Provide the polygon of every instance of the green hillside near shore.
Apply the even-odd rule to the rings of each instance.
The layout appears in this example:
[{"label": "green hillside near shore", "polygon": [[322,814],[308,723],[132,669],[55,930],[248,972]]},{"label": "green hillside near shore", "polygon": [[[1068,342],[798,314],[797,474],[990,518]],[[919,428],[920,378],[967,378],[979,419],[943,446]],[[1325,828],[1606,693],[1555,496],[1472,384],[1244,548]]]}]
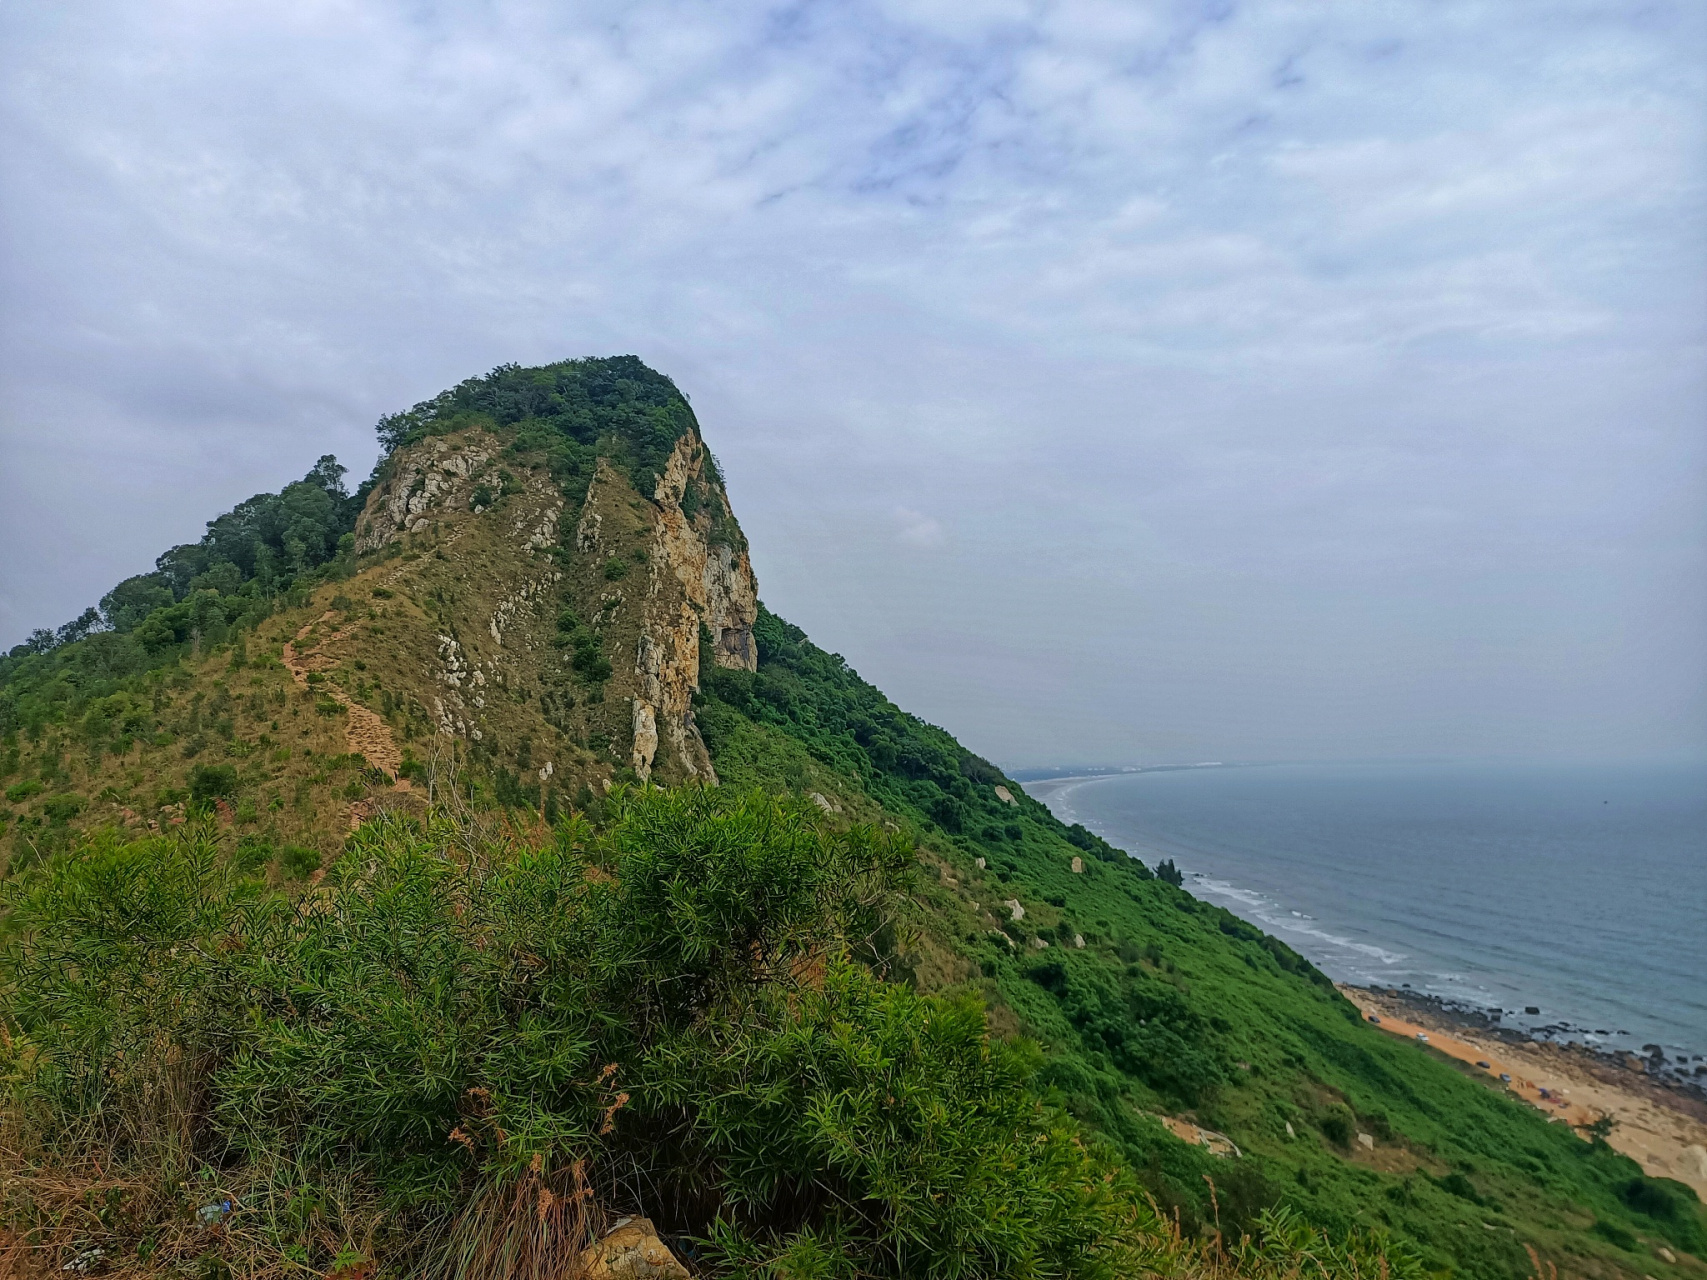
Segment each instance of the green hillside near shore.
[{"label": "green hillside near shore", "polygon": [[[1692,1191],[1678,1182],[1644,1177],[1637,1163],[1570,1130],[1421,1048],[1396,1042],[1371,1028],[1323,975],[1277,939],[1166,881],[1081,828],[1067,828],[1011,783],[1012,806],[995,794],[1003,779],[944,732],[907,715],[785,621],[765,613],[759,627],[759,672],[705,671],[698,718],[727,781],[869,799],[914,823],[931,854],[917,902],[926,934],[970,967],[959,982],[1007,1011],[1044,1047],[1043,1082],[1051,1099],[1117,1148],[1156,1198],[1192,1229],[1245,1224],[1265,1205],[1284,1203],[1332,1230],[1379,1225],[1417,1246],[1430,1270],[1489,1276],[1529,1274],[1529,1245],[1574,1274],[1662,1273],[1653,1242],[1699,1254],[1703,1219]],[[1153,1117],[1185,1116],[1234,1140],[1241,1156],[1227,1160],[1181,1142]]]},{"label": "green hillside near shore", "polygon": [[[0,851],[5,852],[0,1253],[54,1270],[81,1257],[136,1274],[566,1274],[601,1213],[646,1212],[700,1273],[720,1275],[1221,1275],[1706,1276],[1707,1229],[1696,1196],[1420,1048],[1381,1035],[1294,951],[1079,827],[1065,827],[998,769],[911,715],[762,605],[750,627],[756,663],[719,665],[703,622],[691,721],[720,782],[660,791],[618,739],[622,589],[652,569],[645,550],[593,553],[575,522],[595,483],[631,485],[621,510],[645,513],[694,417],[669,380],[629,358],[493,371],[380,424],[390,456],[353,495],[332,458],[277,494],[256,496],[57,632],[41,631],[0,661]],[[435,730],[432,673],[394,676],[402,640],[473,634],[458,557],[507,555],[480,518],[536,493],[561,495],[552,596],[528,668],[504,699],[516,741]],[[364,504],[405,451],[473,433],[502,444],[502,475],[460,509],[376,552],[355,549]],[[676,504],[715,547],[746,549],[711,462]],[[348,746],[348,726],[362,708],[397,741],[406,790]],[[331,631],[323,673],[288,671],[286,641]]]}]

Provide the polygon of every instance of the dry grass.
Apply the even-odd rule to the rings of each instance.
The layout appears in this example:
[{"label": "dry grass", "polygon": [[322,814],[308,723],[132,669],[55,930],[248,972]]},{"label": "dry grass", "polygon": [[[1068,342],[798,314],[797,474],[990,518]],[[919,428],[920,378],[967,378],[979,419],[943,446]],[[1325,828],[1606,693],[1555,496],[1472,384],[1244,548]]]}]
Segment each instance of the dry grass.
[{"label": "dry grass", "polygon": [[488,1186],[476,1194],[446,1232],[444,1240],[430,1250],[436,1261],[429,1273],[441,1280],[578,1280],[584,1274],[583,1253],[604,1231],[605,1217],[595,1200],[580,1159],[564,1170],[544,1171],[538,1159],[522,1178]]}]

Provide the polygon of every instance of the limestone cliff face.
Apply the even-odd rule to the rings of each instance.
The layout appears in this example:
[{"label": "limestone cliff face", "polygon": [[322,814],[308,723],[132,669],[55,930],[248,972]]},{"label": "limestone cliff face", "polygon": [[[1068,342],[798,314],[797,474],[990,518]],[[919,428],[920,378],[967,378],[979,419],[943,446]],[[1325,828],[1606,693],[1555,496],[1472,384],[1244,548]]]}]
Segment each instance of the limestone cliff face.
[{"label": "limestone cliff face", "polygon": [[[356,530],[358,554],[374,552],[410,533],[420,533],[445,515],[481,514],[517,480],[497,462],[499,442],[482,432],[465,432],[457,436],[433,437],[397,454],[390,472],[371,493]],[[521,486],[533,499],[512,531],[526,550],[539,551],[557,541],[556,523],[564,504],[561,496],[537,479]]]},{"label": "limestone cliff face", "polygon": [[755,670],[756,586],[743,539],[702,441],[691,430],[678,440],[650,494],[640,494],[622,469],[600,461],[578,510],[566,515],[567,499],[541,460],[513,452],[489,431],[471,428],[407,445],[394,454],[357,523],[357,548],[364,565],[348,592],[372,598],[374,626],[339,637],[340,658],[383,693],[384,705],[417,707],[408,724],[468,746],[471,757],[541,792],[597,786],[621,765],[643,778],[715,780],[715,772],[692,718],[703,637],[710,637],[709,659],[727,667]]},{"label": "limestone cliff face", "polygon": [[[681,774],[715,781],[715,772],[692,719],[691,697],[697,688],[702,628],[714,645],[711,657],[719,666],[756,670],[752,627],[757,615],[757,590],[745,547],[733,545],[739,534],[729,513],[722,487],[709,475],[703,443],[691,432],[680,437],[652,494],[645,583],[637,589],[638,632],[632,656],[637,685],[632,701],[632,767],[643,779],[652,773],[661,747],[668,747]],[[577,528],[576,547],[594,555],[600,550],[609,509],[632,490],[614,469],[600,468]]]}]

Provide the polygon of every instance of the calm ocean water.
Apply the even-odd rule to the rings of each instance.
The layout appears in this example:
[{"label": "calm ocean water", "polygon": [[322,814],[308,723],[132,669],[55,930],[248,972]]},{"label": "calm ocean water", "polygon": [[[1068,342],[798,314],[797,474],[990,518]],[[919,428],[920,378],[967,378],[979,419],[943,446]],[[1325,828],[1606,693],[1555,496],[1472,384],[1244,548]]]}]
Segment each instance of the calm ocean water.
[{"label": "calm ocean water", "polygon": [[1707,766],[1258,766],[1142,772],[1095,779],[1029,783],[1026,788],[1066,821],[1077,821],[1150,863],[1170,856],[1187,876],[1187,888],[1279,936],[1338,981],[1399,985],[1507,1012],[1506,1025],[1523,1028],[1570,1023],[1573,1037],[1613,1048],[1660,1042],[1672,1052],[1707,1053]]}]

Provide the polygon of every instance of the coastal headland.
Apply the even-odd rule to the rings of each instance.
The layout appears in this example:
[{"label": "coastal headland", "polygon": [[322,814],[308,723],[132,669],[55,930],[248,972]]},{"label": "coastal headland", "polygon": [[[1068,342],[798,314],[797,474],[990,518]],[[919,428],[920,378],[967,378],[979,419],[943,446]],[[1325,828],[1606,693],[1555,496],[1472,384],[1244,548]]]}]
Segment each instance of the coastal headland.
[{"label": "coastal headland", "polygon": [[1639,1058],[1626,1060],[1576,1044],[1536,1041],[1509,1030],[1495,1030],[1437,1000],[1383,989],[1340,985],[1339,990],[1384,1031],[1419,1044],[1458,1061],[1496,1081],[1507,1075],[1506,1090],[1587,1136],[1589,1126],[1606,1117],[1614,1122],[1606,1140],[1613,1148],[1639,1162],[1648,1175],[1682,1181],[1707,1200],[1707,1103],[1648,1076]]}]

